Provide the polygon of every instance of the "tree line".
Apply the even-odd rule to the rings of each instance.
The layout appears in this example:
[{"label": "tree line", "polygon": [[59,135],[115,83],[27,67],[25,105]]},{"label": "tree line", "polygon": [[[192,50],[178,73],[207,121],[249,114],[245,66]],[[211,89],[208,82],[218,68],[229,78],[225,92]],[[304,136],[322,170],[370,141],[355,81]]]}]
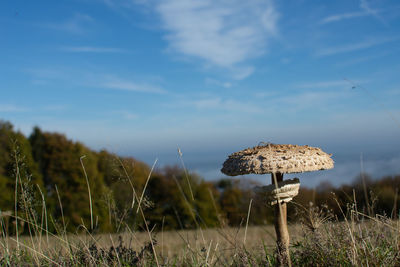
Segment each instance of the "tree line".
[{"label": "tree line", "polygon": [[[105,150],[93,151],[80,142],[72,141],[62,134],[43,131],[37,126],[28,137],[15,130],[10,122],[0,121],[0,219],[5,220],[3,215],[17,212],[18,217],[29,221],[48,222],[45,228],[51,232],[67,231],[72,232],[88,230],[95,232],[116,232],[129,230],[164,229],[187,229],[199,227],[216,227],[244,225],[249,214],[249,224],[253,225],[273,223],[273,209],[265,204],[259,196],[255,194],[253,188],[256,183],[246,179],[223,179],[207,182],[198,175],[177,166],[169,166],[153,170],[150,166],[132,157],[120,157]],[[299,194],[288,207],[289,220],[295,221],[297,207],[307,207],[311,201],[315,205],[326,205],[338,217],[344,217],[349,203],[357,206],[361,212],[371,215],[377,213],[397,218],[397,210],[399,206],[398,189],[400,185],[400,176],[390,176],[375,180],[363,173],[350,184],[336,188],[325,182],[315,189],[301,188]],[[24,225],[21,231],[27,231],[28,226]],[[12,231],[12,225],[8,224],[10,229],[2,229]],[[30,213],[26,211],[29,206]]]}]

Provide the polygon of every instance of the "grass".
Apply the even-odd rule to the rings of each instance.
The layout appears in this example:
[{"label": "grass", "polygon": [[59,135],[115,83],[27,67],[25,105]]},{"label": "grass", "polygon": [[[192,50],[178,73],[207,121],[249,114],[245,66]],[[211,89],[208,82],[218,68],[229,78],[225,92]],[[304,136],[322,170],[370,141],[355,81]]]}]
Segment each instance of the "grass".
[{"label": "grass", "polygon": [[[146,232],[127,232],[115,234],[94,234],[82,224],[77,234],[66,233],[65,226],[59,227],[58,234],[53,234],[47,231],[47,221],[38,221],[34,210],[31,206],[26,186],[21,181],[20,173],[16,172],[16,190],[20,190],[22,198],[14,204],[21,204],[25,207],[15,216],[16,226],[23,222],[28,225],[28,235],[22,236],[18,235],[10,236],[5,232],[5,220],[0,215],[0,266],[148,266],[276,266],[277,262],[275,248],[275,232],[272,225],[260,226],[249,226],[234,228],[225,228],[203,229],[198,227],[194,230],[168,231],[155,232],[146,225]],[[289,225],[291,240],[290,254],[292,266],[400,266],[400,222],[381,215],[363,214],[358,211],[356,203],[349,203],[346,214],[342,211],[344,220],[339,220],[325,207],[316,207],[312,205],[308,207],[297,206],[299,222]],[[132,201],[140,203],[143,197],[135,195]],[[138,210],[146,221],[140,205]],[[90,200],[90,186],[87,182],[89,198]],[[45,207],[42,211],[42,219],[46,213]],[[250,203],[247,218],[251,211]],[[87,234],[81,234],[83,228]],[[60,206],[62,212],[62,204],[60,200]]]},{"label": "grass", "polygon": [[[203,229],[201,234],[199,230],[185,230],[156,233],[152,235],[159,261],[163,265],[169,265],[175,262],[195,264],[200,266],[204,264],[215,265],[228,265],[242,254],[247,251],[254,255],[264,255],[266,250],[272,253],[275,246],[274,227],[269,225],[267,226],[249,226],[245,234],[245,228]],[[87,259],[94,261],[94,254],[100,254],[105,252],[109,255],[113,254],[113,248],[119,248],[119,254],[129,253],[138,255],[142,253],[147,256],[146,262],[154,258],[147,232],[137,232],[120,234],[78,235],[71,234],[65,237],[61,236],[50,236],[49,241],[42,239],[40,245],[36,239],[33,244],[29,236],[24,236],[19,238],[21,254],[24,257],[28,256],[32,259],[36,257],[41,258],[42,262],[53,263],[43,256],[61,264],[68,259],[74,259],[77,263],[82,260],[82,252]],[[18,259],[16,254],[17,242],[14,237],[0,239],[1,248],[7,247],[10,252],[9,258]],[[296,237],[296,233],[300,233],[300,225],[293,225],[290,229],[292,236]],[[103,258],[105,266],[110,263]],[[246,244],[243,241],[246,233]],[[32,249],[34,244],[37,250]],[[119,261],[115,255],[114,260]],[[2,250],[0,255],[4,255]]]},{"label": "grass", "polygon": [[[15,237],[0,238],[0,265],[5,266],[26,265],[47,266],[158,266],[275,266],[275,236],[273,226],[267,226],[251,226],[247,228],[231,228],[171,231],[151,234],[156,253],[154,254],[148,233],[144,232],[93,235],[87,234],[50,235],[49,240],[35,236],[23,236],[19,238],[18,243]],[[324,219],[318,225],[314,222],[319,218],[313,218],[314,224],[304,222],[288,226],[291,236],[291,254],[292,266],[399,266],[400,262],[399,245],[399,222],[380,216],[370,217],[353,211],[348,219],[340,222],[334,219],[328,221]],[[322,214],[320,210],[312,215],[326,218],[326,214]],[[303,217],[306,221],[310,218],[308,213],[308,217]]]}]

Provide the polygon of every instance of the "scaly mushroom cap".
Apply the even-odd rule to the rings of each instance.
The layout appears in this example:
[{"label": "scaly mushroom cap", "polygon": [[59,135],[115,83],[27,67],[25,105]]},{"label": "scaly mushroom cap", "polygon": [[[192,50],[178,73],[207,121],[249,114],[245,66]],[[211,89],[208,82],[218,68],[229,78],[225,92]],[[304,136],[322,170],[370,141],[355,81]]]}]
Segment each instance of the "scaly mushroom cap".
[{"label": "scaly mushroom cap", "polygon": [[266,144],[268,145],[258,146],[252,148],[248,148],[230,155],[223,165],[221,172],[227,175],[232,176],[248,174],[284,173],[296,173],[320,170],[329,169],[333,168],[335,162],[331,159],[331,155],[324,152],[319,148],[304,146],[285,144]]}]

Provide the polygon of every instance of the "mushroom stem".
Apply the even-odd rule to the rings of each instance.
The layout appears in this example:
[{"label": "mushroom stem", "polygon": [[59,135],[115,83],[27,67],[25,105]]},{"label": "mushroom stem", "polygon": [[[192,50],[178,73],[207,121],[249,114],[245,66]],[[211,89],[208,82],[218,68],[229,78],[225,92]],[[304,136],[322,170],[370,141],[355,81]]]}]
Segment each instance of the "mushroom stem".
[{"label": "mushroom stem", "polygon": [[[289,265],[290,267],[289,244],[290,240],[289,239],[289,234],[287,226],[287,204],[284,202],[280,203],[278,200],[278,205],[275,205],[275,228],[277,239],[277,245],[278,255],[277,259],[278,263],[278,266],[285,266]],[[283,173],[271,173],[271,182],[277,186],[277,183],[283,181]]]}]

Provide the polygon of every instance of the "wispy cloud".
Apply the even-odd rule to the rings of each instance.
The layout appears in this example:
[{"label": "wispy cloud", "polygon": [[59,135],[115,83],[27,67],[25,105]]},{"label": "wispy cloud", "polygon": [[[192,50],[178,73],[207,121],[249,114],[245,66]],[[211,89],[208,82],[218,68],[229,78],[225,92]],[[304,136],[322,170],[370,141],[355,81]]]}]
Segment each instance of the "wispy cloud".
[{"label": "wispy cloud", "polygon": [[11,104],[0,104],[0,112],[8,113],[9,112],[23,112],[28,111],[28,109],[23,107],[18,106]]},{"label": "wispy cloud", "polygon": [[25,107],[19,106],[12,104],[0,104],[0,112],[8,113],[17,112],[26,112],[39,111],[37,112],[44,111],[62,111],[67,109],[67,107],[68,106],[59,104],[60,105],[48,105],[37,107],[31,108],[33,107]]},{"label": "wispy cloud", "polygon": [[167,91],[160,87],[144,83],[137,83],[132,81],[124,80],[117,78],[113,78],[98,84],[98,86],[111,89],[118,90],[137,92],[148,93],[163,94],[167,93]]},{"label": "wispy cloud", "polygon": [[55,23],[47,24],[45,26],[52,29],[63,31],[75,34],[82,34],[86,32],[86,27],[95,21],[94,20],[91,16],[90,16],[86,14],[78,13],[72,17],[64,21],[59,23]]},{"label": "wispy cloud", "polygon": [[209,98],[205,98],[188,101],[183,102],[186,104],[202,110],[206,109],[207,110],[221,110],[233,112],[248,113],[258,113],[262,112],[262,109],[253,104],[243,102],[232,99],[223,99],[219,97],[211,97]]},{"label": "wispy cloud", "polygon": [[221,81],[211,78],[206,78],[205,81],[206,84],[211,85],[215,85],[221,87],[228,88],[232,87],[232,83],[227,81]]},{"label": "wispy cloud", "polygon": [[117,48],[103,47],[83,46],[67,46],[59,48],[61,49],[61,50],[66,52],[81,53],[122,53],[126,52],[125,50]]},{"label": "wispy cloud", "polygon": [[325,56],[329,56],[338,54],[343,53],[351,52],[369,48],[380,45],[392,41],[399,39],[397,38],[373,38],[375,39],[366,40],[362,42],[349,44],[341,46],[331,47],[321,49],[316,52],[316,56],[322,57]]},{"label": "wispy cloud", "polygon": [[371,8],[368,1],[366,0],[360,0],[359,9],[360,7],[361,11],[350,12],[332,15],[325,18],[321,20],[320,24],[325,24],[333,22],[336,22],[344,20],[362,17],[368,16],[372,16],[378,19],[382,22],[386,24],[382,17],[379,15],[380,11],[381,10]]},{"label": "wispy cloud", "polygon": [[138,118],[139,116],[136,114],[126,110],[121,110],[113,112],[118,115],[127,120],[133,120]]},{"label": "wispy cloud", "polygon": [[342,20],[356,18],[365,16],[369,15],[368,13],[363,11],[364,12],[353,12],[347,13],[337,14],[324,18],[321,22],[321,24],[323,24],[340,21]]},{"label": "wispy cloud", "polygon": [[378,19],[384,23],[386,23],[385,22],[381,16],[379,15],[379,11],[370,7],[369,2],[366,0],[360,0],[360,7],[363,11],[369,15],[373,16]]},{"label": "wispy cloud", "polygon": [[143,5],[144,4],[149,4],[150,0],[103,0],[102,2],[108,6],[112,8],[126,8],[124,9],[130,8],[134,8],[135,6],[135,5],[139,4]]},{"label": "wispy cloud", "polygon": [[245,1],[235,0],[228,3],[223,0],[206,0],[202,1],[190,0],[166,0],[158,4],[156,8],[162,19],[164,26],[168,33],[166,38],[172,50],[183,55],[201,59],[213,65],[225,68],[231,68],[253,57],[263,54],[266,50],[269,38],[277,34],[278,30],[277,26],[277,22],[279,15],[274,6],[272,1],[263,1],[251,0]]}]

